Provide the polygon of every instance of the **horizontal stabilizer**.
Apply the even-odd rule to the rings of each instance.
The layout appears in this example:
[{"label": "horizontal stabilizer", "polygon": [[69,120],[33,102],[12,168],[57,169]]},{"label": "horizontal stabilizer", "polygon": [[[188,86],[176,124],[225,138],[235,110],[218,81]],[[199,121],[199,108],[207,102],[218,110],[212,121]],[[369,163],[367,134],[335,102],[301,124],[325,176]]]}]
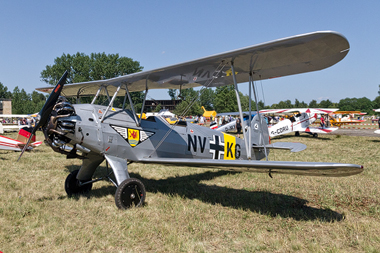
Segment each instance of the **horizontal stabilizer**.
[{"label": "horizontal stabilizer", "polygon": [[[304,150],[308,147],[306,145],[301,143],[283,142],[278,142],[274,143],[266,145],[266,148],[271,149],[286,149],[291,151],[292,152],[299,152]],[[264,146],[253,146],[253,148],[264,148]]]},{"label": "horizontal stabilizer", "polygon": [[203,167],[217,168],[225,170],[235,171],[267,173],[275,174],[273,173],[299,175],[316,176],[337,177],[350,176],[363,172],[363,167],[359,165],[353,164],[331,163],[305,162],[279,161],[268,161],[246,160],[225,160],[203,159],[192,159],[164,158],[143,158],[135,162],[162,164],[164,165],[179,166]]}]

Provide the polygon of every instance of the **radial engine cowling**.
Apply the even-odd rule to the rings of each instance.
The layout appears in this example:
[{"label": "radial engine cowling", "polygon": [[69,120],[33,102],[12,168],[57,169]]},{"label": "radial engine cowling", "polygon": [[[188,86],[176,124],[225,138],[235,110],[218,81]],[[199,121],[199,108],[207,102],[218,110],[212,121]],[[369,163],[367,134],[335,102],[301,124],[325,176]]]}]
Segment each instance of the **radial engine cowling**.
[{"label": "radial engine cowling", "polygon": [[54,151],[65,154],[71,157],[76,157],[80,156],[75,152],[79,149],[82,153],[88,149],[79,147],[77,149],[76,145],[70,144],[71,139],[66,134],[75,134],[75,126],[77,121],[77,117],[74,108],[71,103],[65,101],[61,101],[56,104],[53,109],[51,114],[50,119],[47,125],[43,130],[45,137],[45,141]]}]

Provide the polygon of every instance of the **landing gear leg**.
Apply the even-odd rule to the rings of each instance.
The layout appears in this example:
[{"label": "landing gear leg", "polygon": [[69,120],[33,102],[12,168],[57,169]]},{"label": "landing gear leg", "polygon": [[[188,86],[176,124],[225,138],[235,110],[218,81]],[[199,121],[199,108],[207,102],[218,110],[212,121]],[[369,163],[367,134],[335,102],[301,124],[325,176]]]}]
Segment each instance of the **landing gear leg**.
[{"label": "landing gear leg", "polygon": [[125,180],[117,187],[117,189],[115,195],[115,200],[116,206],[120,209],[127,209],[131,207],[137,207],[142,206],[145,200],[146,195],[146,191],[144,186],[142,182],[139,180],[135,178],[129,178]]},{"label": "landing gear leg", "polygon": [[92,187],[92,183],[82,184],[86,182],[84,182],[77,179],[77,175],[79,171],[80,170],[74,170],[76,171],[72,171],[67,177],[65,181],[65,190],[69,197],[75,194],[82,194],[90,191]]}]

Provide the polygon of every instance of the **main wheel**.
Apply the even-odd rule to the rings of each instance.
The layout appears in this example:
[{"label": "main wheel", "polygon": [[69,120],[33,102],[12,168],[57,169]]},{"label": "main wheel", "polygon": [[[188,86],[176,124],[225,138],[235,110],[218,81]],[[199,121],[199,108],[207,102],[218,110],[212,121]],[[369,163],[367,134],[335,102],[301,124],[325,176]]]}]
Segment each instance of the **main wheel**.
[{"label": "main wheel", "polygon": [[295,131],[295,136],[300,136],[300,135],[299,131]]},{"label": "main wheel", "polygon": [[65,190],[69,197],[75,194],[82,194],[90,191],[92,187],[92,183],[87,184],[79,186],[80,182],[76,177],[79,171],[80,170],[74,170],[76,171],[72,171],[67,177],[65,181]]},{"label": "main wheel", "polygon": [[115,195],[115,200],[116,206],[120,209],[127,209],[134,206],[137,207],[141,206],[144,202],[145,201],[146,191],[144,186],[143,183],[139,180],[135,178],[131,178],[124,180],[117,188]]},{"label": "main wheel", "polygon": [[318,134],[317,133],[313,133],[313,137],[316,138],[318,137]]}]

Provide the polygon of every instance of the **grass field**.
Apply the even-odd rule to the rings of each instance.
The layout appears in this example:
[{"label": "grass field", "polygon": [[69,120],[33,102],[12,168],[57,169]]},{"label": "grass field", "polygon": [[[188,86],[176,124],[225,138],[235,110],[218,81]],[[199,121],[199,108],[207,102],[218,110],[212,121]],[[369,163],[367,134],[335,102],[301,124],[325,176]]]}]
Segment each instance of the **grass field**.
[{"label": "grass field", "polygon": [[[284,151],[275,151],[270,154],[270,160],[337,162],[361,164],[366,170],[361,174],[343,178],[331,178],[278,175],[273,175],[273,179],[266,174],[234,173],[217,170],[133,164],[129,166],[130,176],[139,178],[145,185],[147,192],[146,205],[141,208],[133,208],[127,211],[117,210],[114,201],[115,188],[110,182],[102,181],[94,184],[89,195],[68,198],[64,189],[64,181],[69,172],[79,168],[81,160],[69,160],[44,145],[24,155],[20,162],[16,162],[19,152],[0,151],[0,251],[5,253],[12,252],[256,252],[379,252],[380,246],[380,167],[380,138],[331,135],[322,135],[317,139],[304,135],[298,138],[287,134],[272,141],[299,141],[309,146],[306,150],[296,154]],[[104,163],[95,175],[105,171]],[[43,139],[39,132],[38,139]]]}]

